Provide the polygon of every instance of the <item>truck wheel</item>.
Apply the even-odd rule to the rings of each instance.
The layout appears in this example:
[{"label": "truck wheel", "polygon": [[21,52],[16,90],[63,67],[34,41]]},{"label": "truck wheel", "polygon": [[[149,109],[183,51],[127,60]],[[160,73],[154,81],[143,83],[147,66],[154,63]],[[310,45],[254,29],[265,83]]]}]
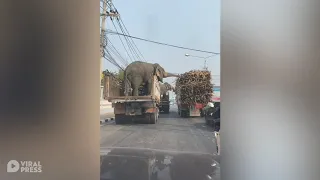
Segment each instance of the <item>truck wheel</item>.
[{"label": "truck wheel", "polygon": [[158,122],[159,116],[160,113],[157,113],[156,116],[156,124]]},{"label": "truck wheel", "polygon": [[124,116],[125,115],[116,114],[115,117],[115,124],[124,124],[125,119]]},{"label": "truck wheel", "polygon": [[191,112],[188,111],[183,112],[185,113],[184,116],[186,118],[190,117],[189,116],[189,113]]},{"label": "truck wheel", "polygon": [[200,116],[203,117],[205,116],[204,112],[201,108],[200,110]]},{"label": "truck wheel", "polygon": [[209,119],[205,118],[206,125],[210,125],[208,120]]},{"label": "truck wheel", "polygon": [[182,118],[186,118],[187,116],[187,115],[186,111],[182,110],[184,111],[181,111],[181,116]]},{"label": "truck wheel", "polygon": [[149,124],[156,124],[158,114],[157,116],[157,113],[152,113],[150,114],[149,115]]}]

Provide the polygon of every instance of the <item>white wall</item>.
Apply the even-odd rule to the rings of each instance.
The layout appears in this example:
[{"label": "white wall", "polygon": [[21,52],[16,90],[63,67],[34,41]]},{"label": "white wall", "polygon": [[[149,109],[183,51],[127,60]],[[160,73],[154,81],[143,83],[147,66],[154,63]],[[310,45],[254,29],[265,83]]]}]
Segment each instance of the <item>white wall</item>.
[{"label": "white wall", "polygon": [[100,98],[102,101],[103,97],[103,90],[104,86],[101,86],[100,91]]}]

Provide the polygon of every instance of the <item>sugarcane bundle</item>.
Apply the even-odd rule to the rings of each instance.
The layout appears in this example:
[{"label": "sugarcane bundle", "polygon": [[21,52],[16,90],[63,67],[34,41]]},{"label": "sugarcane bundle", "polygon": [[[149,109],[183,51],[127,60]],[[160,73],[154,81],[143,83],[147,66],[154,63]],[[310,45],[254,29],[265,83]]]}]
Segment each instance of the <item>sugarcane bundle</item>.
[{"label": "sugarcane bundle", "polygon": [[211,75],[210,71],[204,70],[192,70],[181,75],[176,81],[176,93],[179,95],[181,103],[186,104],[192,104],[197,103],[206,104],[210,101],[213,91],[213,85],[211,82]]}]

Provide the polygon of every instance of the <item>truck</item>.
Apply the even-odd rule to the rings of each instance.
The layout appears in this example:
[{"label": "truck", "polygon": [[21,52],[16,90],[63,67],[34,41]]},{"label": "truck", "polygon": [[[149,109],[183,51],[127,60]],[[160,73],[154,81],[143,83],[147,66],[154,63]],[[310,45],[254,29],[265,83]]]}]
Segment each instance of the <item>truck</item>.
[{"label": "truck", "polygon": [[162,93],[160,101],[159,110],[167,114],[169,114],[170,108],[169,92],[167,92],[163,94]]},{"label": "truck", "polygon": [[138,121],[149,124],[156,124],[158,120],[159,116],[159,107],[161,99],[160,94],[160,84],[157,77],[155,75],[152,80],[151,86],[151,95],[147,95],[131,96],[126,96],[121,94],[120,96],[112,96],[107,98],[109,102],[111,102],[114,109],[115,119],[115,124],[124,124],[128,122],[138,122]]},{"label": "truck", "polygon": [[192,117],[204,117],[204,113],[203,109],[205,106],[204,104],[198,103],[185,103],[181,101],[179,89],[176,93],[176,103],[178,107],[178,113],[180,117],[185,117],[183,118]]},{"label": "truck", "polygon": [[204,117],[204,113],[203,109],[211,99],[213,90],[213,85],[211,82],[211,72],[207,70],[192,70],[185,73],[180,76],[176,81],[175,91],[176,95],[176,101],[178,108],[178,114],[182,117],[195,117],[199,116]]}]

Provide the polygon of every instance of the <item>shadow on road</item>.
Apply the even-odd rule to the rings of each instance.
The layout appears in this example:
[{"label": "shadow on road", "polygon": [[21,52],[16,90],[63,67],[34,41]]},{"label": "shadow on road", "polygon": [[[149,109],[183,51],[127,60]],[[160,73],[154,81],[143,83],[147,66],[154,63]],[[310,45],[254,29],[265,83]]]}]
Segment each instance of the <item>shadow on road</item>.
[{"label": "shadow on road", "polygon": [[209,126],[208,124],[207,126],[205,122],[201,123],[203,122],[198,122],[200,123],[194,123],[194,125],[197,129],[201,129],[201,130],[210,132],[214,132],[214,131],[213,127]]},{"label": "shadow on road", "polygon": [[[196,129],[200,129],[207,132],[213,132],[214,130],[212,126],[206,125],[204,117],[197,117],[181,118],[178,114],[177,109],[172,109],[169,114],[161,114],[160,117],[163,121],[159,121],[160,124],[165,125],[171,125],[183,127],[188,126],[192,126],[196,128]],[[179,121],[185,121],[186,123],[185,125],[179,124],[180,125],[171,123],[171,118],[172,120],[176,119]]]}]

